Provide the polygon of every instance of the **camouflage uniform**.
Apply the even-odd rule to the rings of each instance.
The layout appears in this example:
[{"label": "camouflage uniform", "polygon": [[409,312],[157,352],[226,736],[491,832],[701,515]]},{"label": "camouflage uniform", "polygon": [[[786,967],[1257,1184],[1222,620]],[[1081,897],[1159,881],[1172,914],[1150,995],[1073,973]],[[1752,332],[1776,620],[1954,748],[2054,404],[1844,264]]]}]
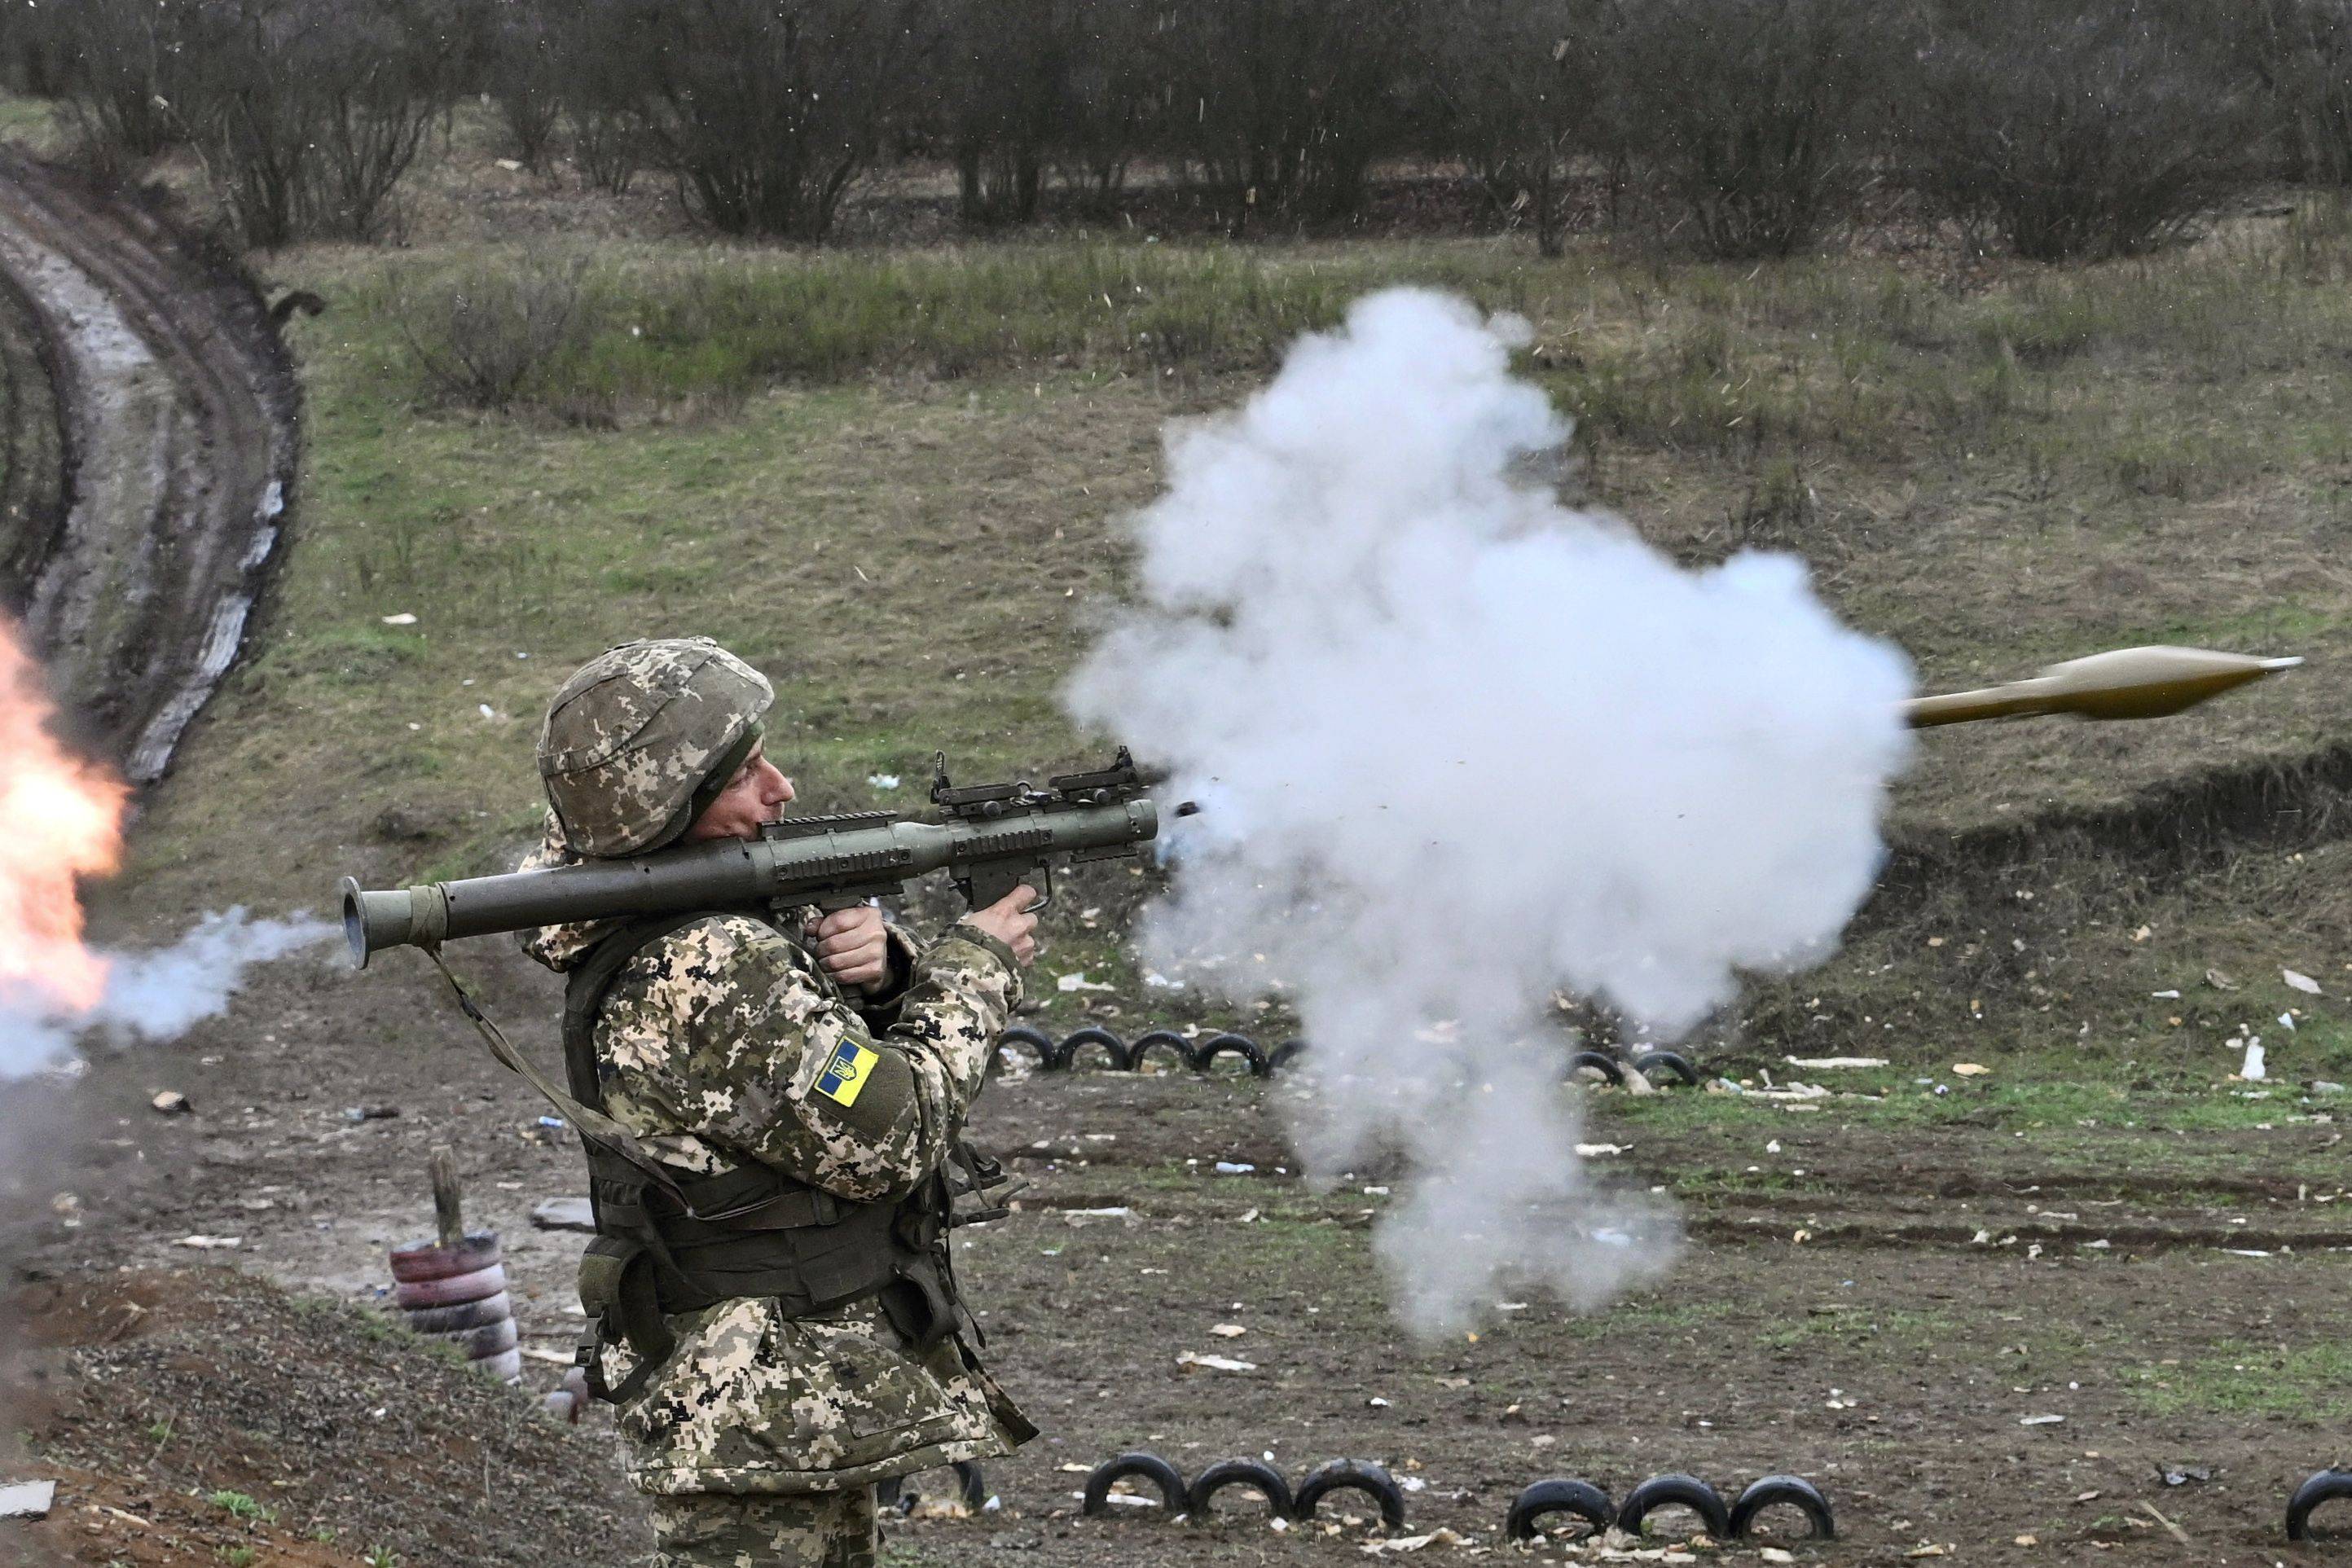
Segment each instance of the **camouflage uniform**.
[{"label": "camouflage uniform", "polygon": [[[847,997],[799,942],[800,922],[715,914],[659,937],[627,959],[604,994],[593,1035],[605,1111],[670,1167],[705,1176],[761,1165],[846,1199],[898,1200],[932,1178],[948,1157],[1021,986],[1011,952],[969,923],[928,946],[891,926],[891,984],[880,996]],[[919,1353],[870,1298],[815,1316],[788,1317],[773,1299],[739,1297],[666,1319],[678,1346],[616,1414],[631,1479],[650,1497],[662,1563],[845,1567],[876,1561],[874,1481],[963,1459],[1002,1456],[1034,1431],[981,1366],[961,1331]],[[594,664],[567,685],[556,706],[602,689],[619,745],[546,745],[541,757],[635,781],[610,792],[651,803],[609,815],[543,761],[556,809],[534,864],[561,862],[584,837],[606,854],[628,854],[684,831],[672,823],[704,776],[629,737],[664,723],[668,710],[638,695],[645,685],[667,685],[672,708],[718,682],[732,686],[713,706],[765,704],[765,683],[709,662],[681,681],[660,643],[614,651],[597,663],[622,669],[617,685]],[[524,935],[525,950],[559,973],[578,965],[611,926],[557,927]],[[749,749],[708,711],[682,748],[701,766],[734,768]],[[617,1386],[637,1367],[626,1343],[603,1348],[604,1380]],[[863,1067],[853,1090],[842,1090],[827,1068],[846,1060]]]}]

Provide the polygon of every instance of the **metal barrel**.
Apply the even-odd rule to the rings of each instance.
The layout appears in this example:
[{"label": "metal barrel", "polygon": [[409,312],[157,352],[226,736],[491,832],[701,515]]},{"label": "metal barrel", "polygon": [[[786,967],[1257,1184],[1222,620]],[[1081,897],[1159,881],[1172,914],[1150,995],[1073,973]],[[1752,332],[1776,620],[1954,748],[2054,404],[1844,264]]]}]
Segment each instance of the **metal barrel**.
[{"label": "metal barrel", "polygon": [[882,817],[785,819],[754,840],[717,841],[630,860],[602,861],[386,891],[368,891],[348,876],[339,885],[346,939],[359,966],[383,948],[593,920],[818,902],[840,904],[898,891],[917,877],[943,868],[961,877],[993,864],[1034,865],[1126,853],[1157,835],[1157,809],[1146,799],[1032,812],[1014,811],[990,821],[910,822]]}]

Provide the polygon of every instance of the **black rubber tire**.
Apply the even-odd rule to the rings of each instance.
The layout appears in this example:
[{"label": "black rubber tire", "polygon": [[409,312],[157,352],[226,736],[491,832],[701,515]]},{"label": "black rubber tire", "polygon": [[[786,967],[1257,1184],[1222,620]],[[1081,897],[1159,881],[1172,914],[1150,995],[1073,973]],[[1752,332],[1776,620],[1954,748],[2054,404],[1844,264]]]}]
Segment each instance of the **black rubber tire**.
[{"label": "black rubber tire", "polygon": [[1675,1051],[1660,1050],[1648,1052],[1636,1059],[1633,1067],[1655,1086],[1662,1071],[1670,1074],[1687,1086],[1697,1087],[1702,1080],[1697,1069],[1687,1058]]},{"label": "black rubber tire", "polygon": [[419,1334],[435,1334],[478,1329],[513,1318],[510,1294],[503,1291],[478,1301],[448,1306],[413,1308],[404,1312],[406,1327]]},{"label": "black rubber tire", "polygon": [[1605,1490],[1580,1479],[1547,1479],[1534,1482],[1523,1490],[1513,1501],[1507,1519],[1507,1539],[1525,1542],[1538,1533],[1536,1521],[1545,1515],[1565,1512],[1588,1521],[1595,1534],[1609,1528],[1617,1519],[1615,1508]]},{"label": "black rubber tire", "polygon": [[2309,1517],[2315,1508],[2322,1503],[2335,1499],[2352,1496],[2352,1470],[2331,1469],[2315,1472],[2300,1484],[2290,1501],[2285,1515],[2285,1534],[2290,1542],[2302,1542],[2309,1539]]},{"label": "black rubber tire", "polygon": [[1271,1064],[1264,1050],[1251,1038],[1235,1033],[1221,1033],[1196,1044],[1190,1054],[1192,1071],[1204,1073],[1210,1071],[1215,1058],[1222,1054],[1240,1054],[1247,1062],[1252,1075],[1261,1078],[1268,1076],[1272,1071]]},{"label": "black rubber tire", "polygon": [[1640,1535],[1645,1518],[1658,1508],[1678,1504],[1689,1507],[1699,1514],[1707,1533],[1717,1540],[1729,1539],[1729,1511],[1718,1492],[1702,1479],[1686,1474],[1676,1473],[1653,1477],[1642,1482],[1630,1493],[1620,1509],[1616,1526],[1630,1534]]},{"label": "black rubber tire", "polygon": [[1003,1030],[992,1052],[992,1062],[1003,1060],[1007,1045],[1026,1044],[1036,1053],[1040,1071],[1052,1071],[1056,1065],[1055,1042],[1041,1031],[1024,1025],[1015,1025]]},{"label": "black rubber tire", "polygon": [[1812,1538],[1825,1541],[1836,1538],[1833,1516],[1827,1500],[1811,1481],[1794,1475],[1769,1475],[1758,1479],[1746,1488],[1731,1507],[1728,1522],[1729,1538],[1736,1540],[1746,1539],[1758,1515],[1766,1508],[1784,1504],[1794,1505],[1807,1516]]},{"label": "black rubber tire", "polygon": [[519,1331],[514,1319],[508,1317],[496,1322],[474,1329],[431,1334],[424,1337],[457,1348],[469,1363],[486,1361],[515,1350],[519,1343]]},{"label": "black rubber tire", "polygon": [[1163,1049],[1171,1050],[1177,1058],[1177,1065],[1186,1068],[1191,1066],[1191,1045],[1182,1035],[1171,1030],[1155,1030],[1138,1037],[1128,1048],[1129,1071],[1140,1071],[1150,1051]]},{"label": "black rubber tire", "polygon": [[1276,1071],[1286,1071],[1290,1064],[1309,1050],[1308,1042],[1302,1039],[1286,1040],[1276,1047],[1270,1054],[1268,1059],[1270,1070]]},{"label": "black rubber tire", "polygon": [[1288,1519],[1294,1511],[1294,1499],[1286,1479],[1270,1466],[1256,1459],[1239,1458],[1216,1461],[1202,1470],[1192,1481],[1187,1494],[1187,1509],[1196,1520],[1212,1517],[1211,1501],[1218,1491],[1231,1486],[1243,1486],[1255,1490],[1267,1500],[1272,1517]]},{"label": "black rubber tire", "polygon": [[[952,1470],[957,1479],[957,1495],[963,1506],[972,1512],[982,1511],[991,1497],[982,1467],[974,1460],[953,1461]],[[906,1477],[892,1477],[875,1484],[877,1508],[905,1515],[910,1514],[920,1502],[921,1492],[908,1489]]]},{"label": "black rubber tire", "polygon": [[1589,1068],[1600,1073],[1606,1082],[1614,1086],[1623,1086],[1624,1079],[1622,1065],[1613,1058],[1599,1051],[1586,1051],[1575,1053],[1570,1063],[1570,1074],[1572,1079],[1580,1071]]},{"label": "black rubber tire", "polygon": [[1108,1070],[1125,1071],[1132,1069],[1132,1058],[1128,1047],[1119,1037],[1108,1030],[1090,1026],[1077,1030],[1064,1037],[1057,1049],[1064,1070],[1075,1068],[1077,1051],[1089,1046],[1100,1046],[1108,1053]]},{"label": "black rubber tire", "polygon": [[393,1249],[388,1258],[395,1283],[420,1283],[436,1281],[481,1270],[503,1260],[499,1236],[495,1232],[470,1233],[457,1246],[445,1248],[430,1241],[411,1243]]},{"label": "black rubber tire", "polygon": [[1339,1458],[1319,1465],[1303,1478],[1294,1495],[1293,1518],[1303,1522],[1313,1518],[1319,1500],[1331,1490],[1350,1489],[1367,1492],[1379,1502],[1383,1524],[1391,1531],[1402,1528],[1405,1520],[1404,1494],[1386,1469],[1374,1462]]},{"label": "black rubber tire", "polygon": [[1151,1480],[1160,1492],[1165,1513],[1173,1514],[1187,1507],[1187,1484],[1179,1470],[1156,1454],[1139,1450],[1120,1454],[1097,1467],[1088,1476],[1084,1491],[1083,1514],[1097,1518],[1108,1511],[1107,1499],[1113,1482],[1135,1475]]}]

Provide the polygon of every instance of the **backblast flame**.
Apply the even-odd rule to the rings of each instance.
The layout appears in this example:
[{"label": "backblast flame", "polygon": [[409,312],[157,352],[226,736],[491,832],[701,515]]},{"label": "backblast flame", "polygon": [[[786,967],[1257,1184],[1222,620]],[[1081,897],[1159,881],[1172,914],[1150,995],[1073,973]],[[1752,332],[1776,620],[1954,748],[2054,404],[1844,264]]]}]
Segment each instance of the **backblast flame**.
[{"label": "backblast flame", "polygon": [[38,672],[12,622],[0,616],[0,1003],[16,996],[76,1012],[94,1008],[105,992],[106,963],[85,946],[77,878],[111,873],[118,866],[128,788],[100,767],[71,756],[47,728],[55,709],[42,690]]}]

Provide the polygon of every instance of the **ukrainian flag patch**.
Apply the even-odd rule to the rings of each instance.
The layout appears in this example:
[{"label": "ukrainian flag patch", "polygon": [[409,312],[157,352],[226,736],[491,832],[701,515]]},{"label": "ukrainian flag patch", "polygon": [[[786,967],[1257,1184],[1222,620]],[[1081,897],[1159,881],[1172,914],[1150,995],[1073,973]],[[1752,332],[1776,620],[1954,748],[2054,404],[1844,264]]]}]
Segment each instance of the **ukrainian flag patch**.
[{"label": "ukrainian flag patch", "polygon": [[851,1040],[843,1040],[814,1084],[818,1092],[845,1108],[853,1106],[879,1059],[878,1053]]}]

